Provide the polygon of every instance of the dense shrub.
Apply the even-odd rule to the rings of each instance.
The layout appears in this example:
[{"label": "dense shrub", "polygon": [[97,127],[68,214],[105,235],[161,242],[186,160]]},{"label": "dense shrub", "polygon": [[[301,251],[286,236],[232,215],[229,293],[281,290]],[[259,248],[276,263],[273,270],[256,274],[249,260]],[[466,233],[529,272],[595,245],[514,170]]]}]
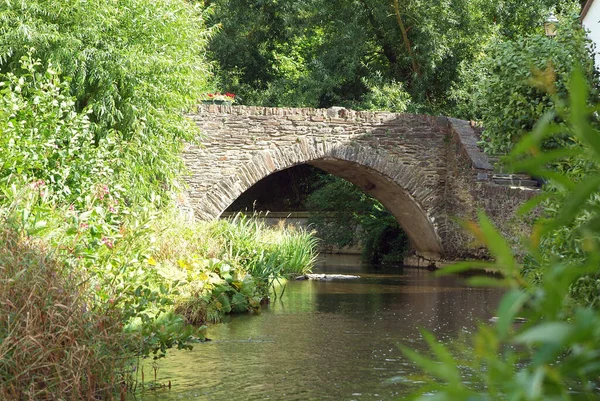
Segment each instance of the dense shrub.
[{"label": "dense shrub", "polygon": [[[481,120],[485,129],[482,134],[482,144],[486,152],[500,154],[508,153],[519,139],[526,133],[531,131],[540,117],[555,106],[552,95],[566,96],[566,88],[574,66],[579,66],[584,72],[587,81],[593,89],[590,96],[590,101],[598,100],[597,83],[597,74],[591,54],[591,43],[577,21],[564,18],[555,38],[548,38],[542,34],[532,35],[512,40],[497,39],[488,49],[479,64],[464,73],[479,75],[476,80],[471,76],[466,77],[470,83],[471,91],[467,105],[471,105],[468,117]],[[569,142],[568,136],[554,137],[545,143],[545,147],[556,147]],[[550,82],[552,86],[550,94],[546,90]]]},{"label": "dense shrub", "polygon": [[[0,3],[0,73],[13,73],[17,78],[31,71],[21,69],[21,57],[32,52],[42,65],[38,72],[43,74],[50,65],[68,81],[68,90],[62,94],[74,113],[88,113],[89,130],[93,135],[93,142],[84,144],[111,151],[103,166],[111,174],[111,182],[120,184],[127,191],[127,198],[132,200],[149,199],[152,193],[161,193],[171,184],[181,167],[179,152],[182,139],[190,139],[196,133],[183,115],[207,86],[208,64],[204,57],[206,43],[209,31],[204,25],[203,10],[198,6],[182,0],[130,0],[105,2],[42,0],[8,1]],[[64,138],[57,138],[53,145],[62,146]],[[50,140],[49,133],[40,133],[46,141]],[[72,124],[82,124],[77,118]],[[46,148],[43,154],[47,154],[52,148]],[[61,166],[59,171],[64,173],[65,166]],[[63,117],[43,117],[59,119]]]},{"label": "dense shrub", "polygon": [[262,302],[267,300],[276,283],[280,278],[309,272],[316,259],[317,241],[310,233],[290,227],[268,227],[258,220],[251,219],[243,215],[238,215],[230,221],[203,222],[192,224],[177,220],[173,215],[159,221],[155,225],[157,247],[150,263],[166,281],[177,285],[177,293],[174,297],[175,311],[185,317],[188,322],[196,324],[219,321],[224,314],[258,311]]},{"label": "dense shrub", "polygon": [[57,201],[82,200],[95,184],[103,181],[107,182],[112,171],[108,161],[110,153],[106,147],[94,145],[94,138],[88,113],[75,111],[75,99],[68,95],[69,85],[60,79],[52,65],[43,70],[40,60],[33,59],[30,53],[21,59],[19,68],[15,68],[15,72],[0,76],[0,155],[0,182],[7,183],[29,184],[50,189],[49,194]]}]

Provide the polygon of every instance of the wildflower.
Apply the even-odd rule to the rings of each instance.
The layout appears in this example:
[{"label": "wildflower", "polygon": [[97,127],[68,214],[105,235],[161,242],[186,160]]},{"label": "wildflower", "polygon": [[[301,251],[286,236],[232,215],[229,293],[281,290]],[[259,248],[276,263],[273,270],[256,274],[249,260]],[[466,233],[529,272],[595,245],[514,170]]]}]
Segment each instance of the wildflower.
[{"label": "wildflower", "polygon": [[41,187],[45,185],[45,181],[43,180],[39,180],[32,182],[30,185],[32,189],[36,189]]},{"label": "wildflower", "polygon": [[101,241],[107,248],[112,249],[114,245],[112,241],[108,238],[107,237],[103,237]]},{"label": "wildflower", "polygon": [[110,192],[109,187],[106,185],[101,185],[98,192],[98,196],[100,200],[103,200],[105,196],[109,194]]},{"label": "wildflower", "polygon": [[80,229],[84,230],[88,228],[90,226],[86,223],[80,223]]}]

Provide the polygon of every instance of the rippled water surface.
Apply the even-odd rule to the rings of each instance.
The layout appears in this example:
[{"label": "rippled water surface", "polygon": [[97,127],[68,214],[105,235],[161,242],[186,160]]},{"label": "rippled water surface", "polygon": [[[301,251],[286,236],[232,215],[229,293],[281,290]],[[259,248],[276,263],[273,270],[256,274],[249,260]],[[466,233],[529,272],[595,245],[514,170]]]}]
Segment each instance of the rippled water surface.
[{"label": "rippled water surface", "polygon": [[[214,341],[195,345],[193,351],[176,351],[159,363],[158,378],[161,383],[172,382],[172,389],[143,393],[142,401],[175,400],[391,400],[406,394],[420,384],[407,377],[417,372],[399,350],[397,344],[402,343],[418,349],[425,349],[420,339],[419,327],[428,329],[445,342],[473,331],[478,321],[490,319],[502,295],[497,290],[467,287],[460,278],[450,277],[435,278],[429,271],[409,268],[383,271],[363,266],[348,266],[324,265],[314,271],[320,273],[345,273],[359,275],[361,279],[324,282],[310,281],[289,281],[282,300],[271,303],[260,315],[235,316],[224,323],[210,326],[207,336]],[[146,365],[146,377],[151,376],[150,367]]]}]

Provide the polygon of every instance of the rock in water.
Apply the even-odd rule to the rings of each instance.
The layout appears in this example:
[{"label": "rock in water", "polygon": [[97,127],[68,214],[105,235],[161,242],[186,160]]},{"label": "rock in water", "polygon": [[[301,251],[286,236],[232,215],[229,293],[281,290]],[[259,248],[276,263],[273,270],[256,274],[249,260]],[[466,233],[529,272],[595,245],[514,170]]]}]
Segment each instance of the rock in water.
[{"label": "rock in water", "polygon": [[358,279],[361,277],[356,275],[336,274],[308,274],[301,276],[297,277],[296,280],[315,280],[322,281],[339,280]]}]

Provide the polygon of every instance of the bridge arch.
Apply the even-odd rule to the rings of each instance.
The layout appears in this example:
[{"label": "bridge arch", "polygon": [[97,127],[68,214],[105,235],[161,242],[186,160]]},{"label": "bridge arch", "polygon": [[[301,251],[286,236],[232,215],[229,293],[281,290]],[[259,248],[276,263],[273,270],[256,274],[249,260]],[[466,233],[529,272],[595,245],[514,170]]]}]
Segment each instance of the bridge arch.
[{"label": "bridge arch", "polygon": [[189,188],[187,200],[199,219],[216,219],[236,199],[253,185],[270,174],[301,164],[310,164],[353,183],[380,201],[396,218],[408,235],[417,253],[427,258],[448,260],[480,257],[487,254],[469,235],[461,231],[454,219],[474,219],[478,209],[483,209],[497,222],[502,223],[525,200],[534,195],[533,191],[497,185],[492,178],[492,168],[486,156],[478,148],[476,135],[469,122],[443,117],[367,111],[355,111],[337,107],[326,109],[207,105],[201,105],[189,116],[197,125],[203,135],[195,141],[185,144],[182,156],[190,175],[186,179]]},{"label": "bridge arch", "polygon": [[206,220],[217,218],[241,195],[260,180],[276,172],[301,164],[309,164],[349,181],[381,202],[393,215],[406,233],[417,253],[425,257],[438,259],[443,253],[443,245],[438,232],[440,225],[444,220],[436,189],[427,185],[428,180],[418,165],[407,164],[385,150],[362,144],[334,142],[314,137],[304,137],[286,146],[272,146],[254,152],[251,158],[240,161],[230,168],[227,175],[206,189],[202,198],[195,200],[194,210],[197,216]]}]

